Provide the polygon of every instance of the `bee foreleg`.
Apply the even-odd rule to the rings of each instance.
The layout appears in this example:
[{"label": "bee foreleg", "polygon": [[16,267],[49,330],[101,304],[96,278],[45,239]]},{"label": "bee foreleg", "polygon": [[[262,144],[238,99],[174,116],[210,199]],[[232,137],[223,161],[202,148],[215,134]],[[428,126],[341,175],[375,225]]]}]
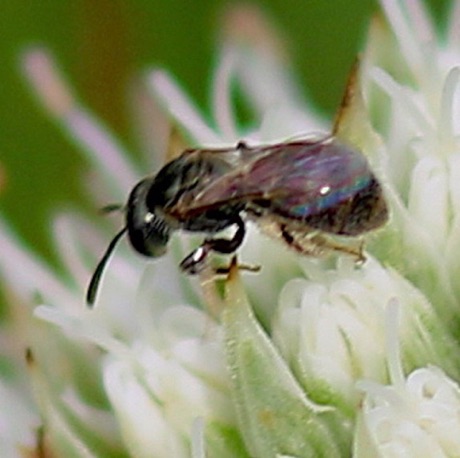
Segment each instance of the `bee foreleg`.
[{"label": "bee foreleg", "polygon": [[235,233],[231,239],[220,238],[212,239],[206,239],[204,243],[209,245],[211,250],[215,251],[219,253],[228,254],[234,253],[239,246],[240,246],[244,239],[245,233],[245,225],[243,221],[239,216],[233,223],[237,225],[237,229]]},{"label": "bee foreleg", "polygon": [[185,272],[192,275],[199,273],[206,267],[206,259],[210,251],[226,254],[230,254],[236,251],[243,241],[245,234],[245,225],[243,220],[238,216],[233,223],[237,225],[237,230],[231,239],[219,238],[214,239],[208,238],[196,249],[185,258],[183,260],[180,265],[180,268]]}]

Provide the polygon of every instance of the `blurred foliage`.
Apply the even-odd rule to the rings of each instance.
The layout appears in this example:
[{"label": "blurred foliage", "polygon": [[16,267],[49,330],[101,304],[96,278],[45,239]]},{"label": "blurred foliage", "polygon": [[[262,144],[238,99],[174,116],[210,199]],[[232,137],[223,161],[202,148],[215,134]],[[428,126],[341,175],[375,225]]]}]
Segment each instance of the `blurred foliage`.
[{"label": "blurred foliage", "polygon": [[[74,145],[66,140],[59,129],[43,112],[21,75],[19,63],[21,54],[28,46],[39,44],[49,49],[70,80],[81,100],[112,128],[132,152],[138,150],[127,102],[127,89],[133,78],[149,66],[164,66],[173,72],[202,107],[206,107],[210,74],[214,62],[220,17],[225,7],[236,3],[222,0],[175,0],[165,1],[143,0],[44,0],[40,1],[2,0],[0,27],[1,80],[0,85],[0,161],[7,178],[0,195],[1,210],[30,246],[53,262],[56,258],[52,251],[50,217],[56,209],[65,205],[84,206],[81,178],[85,165]],[[327,116],[331,116],[340,99],[347,73],[357,52],[362,46],[369,18],[379,9],[376,0],[267,0],[253,3],[262,7],[284,35],[296,70],[307,95]],[[432,0],[431,4],[440,17],[449,0]]]}]

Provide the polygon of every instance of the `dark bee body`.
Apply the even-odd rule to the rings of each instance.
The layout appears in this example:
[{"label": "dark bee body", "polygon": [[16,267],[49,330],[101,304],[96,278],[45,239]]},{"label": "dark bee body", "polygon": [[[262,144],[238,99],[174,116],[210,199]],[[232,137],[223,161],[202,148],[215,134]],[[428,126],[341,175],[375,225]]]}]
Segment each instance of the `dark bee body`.
[{"label": "dark bee body", "polygon": [[322,141],[303,141],[252,148],[240,144],[240,164],[218,178],[206,183],[190,202],[171,207],[170,212],[183,218],[199,213],[204,209],[221,208],[234,202],[244,204],[245,208],[268,214],[278,215],[292,221],[297,221],[324,232],[337,235],[356,236],[380,226],[387,218],[387,212],[381,189],[364,156],[359,152],[343,145],[330,138]]},{"label": "dark bee body", "polygon": [[[116,238],[96,270],[88,292],[88,303],[94,302],[97,284],[107,257],[119,237],[127,230],[130,241],[135,250],[144,255],[156,257],[164,254],[171,234],[176,230],[207,233],[207,237],[201,245],[182,261],[181,268],[190,274],[201,271],[209,252],[232,253],[241,245],[245,234],[244,216],[251,218],[268,234],[279,239],[298,252],[316,256],[332,250],[345,252],[361,258],[361,247],[335,241],[331,236],[354,237],[379,227],[388,219],[387,207],[379,184],[362,154],[330,137],[319,141],[298,141],[258,147],[250,147],[240,142],[235,148],[186,150],[177,158],[165,165],[155,176],[144,179],[131,192],[126,208],[126,226]],[[214,238],[215,234],[231,226],[238,228],[231,239]]]}]

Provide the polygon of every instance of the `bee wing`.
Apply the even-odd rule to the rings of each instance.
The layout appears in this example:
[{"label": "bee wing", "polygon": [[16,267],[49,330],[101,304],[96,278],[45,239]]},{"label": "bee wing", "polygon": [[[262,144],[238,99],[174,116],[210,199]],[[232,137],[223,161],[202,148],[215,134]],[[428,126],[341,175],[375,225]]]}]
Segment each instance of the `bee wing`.
[{"label": "bee wing", "polygon": [[345,146],[332,139],[321,141],[312,141],[294,142],[259,148],[247,148],[246,159],[241,160],[239,165],[227,173],[211,182],[196,195],[194,201],[185,207],[172,210],[183,217],[191,216],[231,203],[251,203],[269,208],[274,212],[295,219],[304,219],[334,206],[352,197],[361,189],[367,186],[373,177],[365,157],[359,152]]}]

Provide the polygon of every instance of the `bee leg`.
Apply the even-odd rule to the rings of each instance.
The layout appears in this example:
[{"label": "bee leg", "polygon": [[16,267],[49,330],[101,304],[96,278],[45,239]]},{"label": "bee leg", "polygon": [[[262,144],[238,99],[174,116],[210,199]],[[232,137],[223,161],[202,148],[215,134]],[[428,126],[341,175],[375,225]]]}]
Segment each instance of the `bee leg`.
[{"label": "bee leg", "polygon": [[220,238],[214,239],[206,239],[204,243],[209,244],[211,250],[221,253],[226,254],[230,254],[237,250],[243,241],[245,236],[245,225],[243,221],[240,217],[236,217],[238,218],[233,223],[237,225],[237,230],[231,239]]},{"label": "bee leg", "polygon": [[319,247],[323,247],[328,250],[346,254],[354,257],[356,262],[360,264],[364,263],[366,259],[364,253],[364,242],[361,240],[354,244],[354,245],[341,243],[329,238],[324,237],[318,234],[310,240]]},{"label": "bee leg", "polygon": [[[256,273],[260,272],[261,271],[261,267],[262,266],[258,265],[238,264],[237,266],[238,270],[247,272]],[[228,275],[232,269],[232,265],[231,264],[227,266],[221,266],[214,269],[215,274],[218,275]]]},{"label": "bee leg", "polygon": [[180,268],[185,272],[192,275],[197,274],[203,270],[206,266],[206,259],[209,253],[213,251],[220,253],[227,254],[233,253],[241,244],[244,239],[245,233],[245,225],[243,220],[238,216],[233,223],[237,225],[237,229],[234,235],[231,239],[219,238],[214,239],[208,238],[196,249],[185,258],[183,260],[180,265]]},{"label": "bee leg", "polygon": [[309,233],[300,235],[295,231],[290,230],[286,225],[283,224],[279,226],[280,234],[282,238],[289,248],[303,255],[314,257],[321,257],[331,250],[341,250],[335,246],[334,247],[330,246],[328,239],[319,234]]},{"label": "bee leg", "polygon": [[197,248],[191,253],[182,260],[179,266],[181,270],[190,275],[195,275],[203,271],[207,263],[205,262],[209,253],[212,250],[205,240],[205,242]]},{"label": "bee leg", "polygon": [[332,251],[346,254],[354,257],[358,263],[364,262],[366,258],[363,252],[363,242],[361,241],[357,244],[349,244],[341,243],[321,234],[313,234],[310,236],[297,237],[295,232],[290,232],[288,228],[284,225],[280,225],[280,229],[282,238],[289,247],[302,254],[315,257],[320,257]]}]

